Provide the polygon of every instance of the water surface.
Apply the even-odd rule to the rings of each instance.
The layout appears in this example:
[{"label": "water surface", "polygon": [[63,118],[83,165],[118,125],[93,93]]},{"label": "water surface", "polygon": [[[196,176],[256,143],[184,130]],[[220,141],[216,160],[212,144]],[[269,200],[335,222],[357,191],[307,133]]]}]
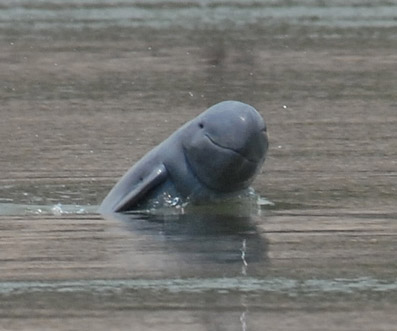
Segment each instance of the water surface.
[{"label": "water surface", "polygon": [[[337,1],[322,3],[315,1],[196,1],[186,2],[142,1],[24,1],[3,1],[0,7],[0,115],[1,158],[0,165],[0,327],[6,329],[68,330],[72,329],[203,330],[378,330],[393,330],[396,324],[397,262],[395,257],[397,229],[397,136],[396,64],[397,4],[392,1]],[[141,156],[183,124],[215,102],[234,98],[254,105],[265,118],[270,132],[270,151],[262,172],[253,184],[257,193],[275,205],[230,204],[152,214],[136,214],[105,218],[96,213],[97,206],[115,182]]]}]

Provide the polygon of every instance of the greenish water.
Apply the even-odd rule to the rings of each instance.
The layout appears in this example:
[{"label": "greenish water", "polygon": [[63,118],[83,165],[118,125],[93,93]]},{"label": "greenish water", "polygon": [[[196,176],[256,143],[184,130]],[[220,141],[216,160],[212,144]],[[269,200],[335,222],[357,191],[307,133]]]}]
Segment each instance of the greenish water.
[{"label": "greenish water", "polygon": [[397,26],[396,17],[397,4],[392,1],[335,1],[329,2],[307,1],[190,1],[183,2],[173,1],[131,1],[127,2],[113,1],[100,2],[94,1],[61,1],[19,1],[16,5],[12,2],[3,3],[0,19],[3,26],[8,25],[11,21],[38,29],[47,29],[57,27],[78,29],[83,28],[97,28],[105,26],[140,27],[153,28],[157,29],[175,27],[194,29],[200,26],[215,27],[223,29],[236,26],[262,24],[265,19],[268,25],[284,23],[291,24],[350,27],[393,27]]},{"label": "greenish water", "polygon": [[0,292],[2,296],[21,293],[48,292],[90,293],[109,294],[123,292],[127,296],[128,291],[148,290],[149,291],[164,291],[174,293],[203,293],[208,291],[222,293],[234,292],[241,293],[249,293],[257,295],[264,293],[271,292],[287,294],[291,296],[303,295],[304,296],[322,295],[325,293],[338,293],[343,294],[365,292],[387,292],[397,290],[397,280],[382,281],[366,277],[351,279],[336,279],[328,280],[324,279],[302,280],[281,278],[259,279],[250,277],[230,278],[194,279],[166,279],[150,280],[146,279],[100,280],[62,281],[52,282],[2,282],[0,288]]}]

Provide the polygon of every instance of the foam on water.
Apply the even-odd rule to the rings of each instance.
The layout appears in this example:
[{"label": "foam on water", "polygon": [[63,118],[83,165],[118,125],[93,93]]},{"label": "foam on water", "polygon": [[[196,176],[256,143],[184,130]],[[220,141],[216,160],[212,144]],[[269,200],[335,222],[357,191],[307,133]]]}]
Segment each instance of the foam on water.
[{"label": "foam on water", "polygon": [[[161,214],[170,215],[188,213],[200,212],[204,210],[209,210],[224,213],[242,214],[247,215],[260,214],[263,207],[276,205],[274,203],[250,190],[248,193],[222,200],[214,201],[208,204],[195,205],[178,198],[169,199],[165,199],[165,202],[160,208],[156,202],[151,203],[151,207],[144,210],[139,210],[138,213]],[[65,215],[98,213],[98,205],[91,205],[63,204],[59,203],[51,205],[21,204],[7,202],[5,203],[0,203],[0,215],[10,216],[31,215],[53,215],[58,216]]]},{"label": "foam on water", "polygon": [[207,212],[212,213],[231,215],[239,216],[260,215],[263,208],[275,206],[275,203],[260,196],[251,188],[238,195],[231,195],[227,197],[215,198],[208,202],[204,203],[192,203],[189,199],[185,200],[177,197],[164,197],[159,201],[149,201],[147,209],[136,211],[141,214],[141,212],[156,215],[177,215],[189,213],[190,214]]},{"label": "foam on water", "polygon": [[41,215],[53,215],[57,216],[71,214],[91,214],[97,212],[98,206],[86,205],[68,205],[59,203],[54,205],[38,205],[6,203],[0,203],[0,215],[7,216],[14,216]]}]

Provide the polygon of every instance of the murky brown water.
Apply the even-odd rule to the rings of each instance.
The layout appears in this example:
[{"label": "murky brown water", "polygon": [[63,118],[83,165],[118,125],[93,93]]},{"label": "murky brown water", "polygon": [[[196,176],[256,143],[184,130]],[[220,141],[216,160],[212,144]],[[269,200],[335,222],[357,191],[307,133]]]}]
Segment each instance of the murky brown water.
[{"label": "murky brown water", "polygon": [[[397,233],[397,96],[396,92],[397,70],[397,3],[390,1],[345,1],[320,4],[314,1],[234,2],[192,2],[40,1],[3,1],[0,5],[0,152],[0,328],[10,330],[73,330],[77,329],[188,330],[393,330],[397,322],[397,261],[395,257]],[[184,214],[148,216],[138,215],[116,219],[104,219],[95,212],[96,206],[119,177],[147,151],[184,123],[217,101],[234,98],[256,106],[268,123],[271,147],[262,173],[254,183],[255,190],[275,206],[220,206],[210,209],[192,208]]]}]

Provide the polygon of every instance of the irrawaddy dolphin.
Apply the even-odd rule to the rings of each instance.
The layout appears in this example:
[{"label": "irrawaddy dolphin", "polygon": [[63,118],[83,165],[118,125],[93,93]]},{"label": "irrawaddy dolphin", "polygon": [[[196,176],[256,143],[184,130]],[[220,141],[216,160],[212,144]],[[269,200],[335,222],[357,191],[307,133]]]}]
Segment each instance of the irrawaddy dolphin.
[{"label": "irrawaddy dolphin", "polygon": [[150,151],[133,166],[129,170],[112,189],[100,205],[99,211],[103,214],[144,209],[162,206],[178,201],[205,202],[243,192],[248,189],[254,178],[262,167],[268,147],[268,141],[266,124],[260,114],[253,107],[239,101],[225,101],[214,105],[192,120],[186,123],[165,140]]}]

